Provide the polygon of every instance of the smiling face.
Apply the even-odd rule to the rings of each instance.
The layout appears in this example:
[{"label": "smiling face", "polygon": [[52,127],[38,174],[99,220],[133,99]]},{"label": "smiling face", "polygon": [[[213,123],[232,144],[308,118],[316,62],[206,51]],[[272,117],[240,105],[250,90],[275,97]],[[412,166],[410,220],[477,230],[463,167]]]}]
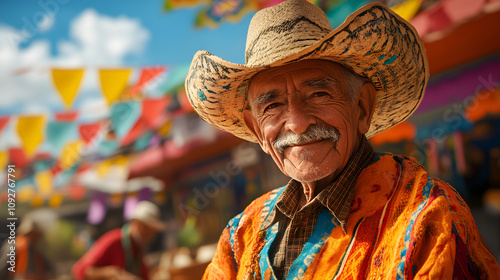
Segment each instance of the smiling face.
[{"label": "smiling face", "polygon": [[306,60],[284,66],[268,69],[258,73],[251,81],[248,91],[248,101],[250,108],[244,111],[244,120],[246,125],[257,138],[263,150],[271,156],[283,173],[301,182],[330,182],[337,176],[347,163],[352,153],[358,147],[361,135],[368,132],[375,105],[376,92],[372,84],[368,83],[356,87],[354,98],[350,96],[347,81],[353,81],[345,75],[353,75],[340,65],[325,60]]}]

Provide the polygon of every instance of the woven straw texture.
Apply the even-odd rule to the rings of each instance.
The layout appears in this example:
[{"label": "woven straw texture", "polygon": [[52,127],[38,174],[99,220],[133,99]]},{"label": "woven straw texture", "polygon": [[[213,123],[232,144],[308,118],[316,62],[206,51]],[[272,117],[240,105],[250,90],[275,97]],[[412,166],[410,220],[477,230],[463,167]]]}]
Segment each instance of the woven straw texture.
[{"label": "woven straw texture", "polygon": [[406,119],[415,111],[422,99],[429,75],[428,65],[423,45],[414,27],[384,5],[376,3],[364,6],[349,16],[343,24],[333,31],[324,13],[320,8],[304,0],[289,0],[282,3],[260,11],[256,14],[250,23],[246,49],[246,64],[242,65],[226,61],[205,51],[198,51],[194,57],[186,81],[186,90],[190,103],[203,120],[223,130],[249,141],[258,142],[244,124],[242,113],[246,105],[247,87],[252,77],[261,70],[271,67],[276,67],[307,59],[318,59],[329,60],[340,64],[372,82],[377,90],[377,103],[370,130],[365,136],[370,137],[395,125]]}]

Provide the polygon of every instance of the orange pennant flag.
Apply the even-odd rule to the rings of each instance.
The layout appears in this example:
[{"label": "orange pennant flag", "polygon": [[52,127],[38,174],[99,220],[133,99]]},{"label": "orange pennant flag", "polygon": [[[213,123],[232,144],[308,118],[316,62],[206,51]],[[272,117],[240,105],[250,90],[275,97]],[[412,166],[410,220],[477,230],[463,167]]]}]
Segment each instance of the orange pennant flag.
[{"label": "orange pennant flag", "polygon": [[55,87],[60,95],[67,110],[70,109],[77,94],[79,89],[84,72],[84,69],[52,69],[52,79]]},{"label": "orange pennant flag", "polygon": [[23,116],[18,118],[17,125],[17,132],[21,140],[23,149],[28,157],[31,157],[35,152],[40,143],[43,141],[43,132],[45,128],[45,116]]},{"label": "orange pennant flag", "polygon": [[109,106],[116,101],[125,90],[127,86],[128,80],[133,69],[122,68],[124,69],[100,69],[99,74],[101,85],[102,92],[107,101]]}]

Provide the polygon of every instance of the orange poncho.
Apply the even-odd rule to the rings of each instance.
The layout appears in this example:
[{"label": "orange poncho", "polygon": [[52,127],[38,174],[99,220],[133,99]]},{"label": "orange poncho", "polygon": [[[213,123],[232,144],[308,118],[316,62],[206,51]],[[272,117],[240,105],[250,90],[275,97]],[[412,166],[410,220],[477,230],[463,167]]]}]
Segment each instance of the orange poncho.
[{"label": "orange poncho", "polygon": [[[480,236],[468,207],[456,191],[446,183],[430,176],[426,170],[411,158],[379,153],[374,163],[367,167],[358,178],[346,228],[346,235],[337,220],[326,210],[319,214],[318,222],[313,233],[290,269],[286,279],[500,279],[500,267]],[[230,221],[221,236],[215,256],[205,273],[204,279],[276,279],[268,255],[269,248],[276,234],[278,223],[265,230],[261,230],[263,220],[273,208],[277,198],[284,188],[280,188],[270,192],[255,200],[245,210]]]}]

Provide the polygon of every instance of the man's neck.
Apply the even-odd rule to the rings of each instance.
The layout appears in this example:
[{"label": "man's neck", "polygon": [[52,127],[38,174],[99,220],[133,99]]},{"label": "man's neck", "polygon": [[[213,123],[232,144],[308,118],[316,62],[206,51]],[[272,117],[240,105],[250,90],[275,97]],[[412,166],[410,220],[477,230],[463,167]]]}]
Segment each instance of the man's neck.
[{"label": "man's neck", "polygon": [[[299,208],[301,208],[305,205],[312,201],[316,196],[328,186],[334,182],[339,175],[340,175],[347,164],[348,160],[345,165],[340,168],[336,170],[330,175],[326,177],[316,181],[312,182],[300,182],[303,188],[303,193],[304,195],[299,198]],[[352,156],[354,152],[355,154],[359,149],[363,135],[359,135],[355,143],[355,147],[349,156],[349,160]]]}]

